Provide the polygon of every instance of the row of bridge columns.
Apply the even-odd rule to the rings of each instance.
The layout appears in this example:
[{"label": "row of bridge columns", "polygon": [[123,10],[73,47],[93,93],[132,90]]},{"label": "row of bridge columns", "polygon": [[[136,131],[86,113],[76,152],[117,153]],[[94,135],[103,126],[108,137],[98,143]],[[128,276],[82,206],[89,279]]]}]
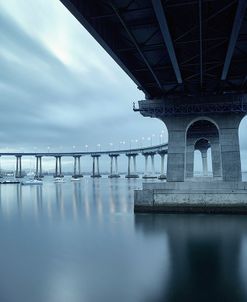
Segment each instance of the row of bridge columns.
[{"label": "row of bridge columns", "polygon": [[[145,160],[145,170],[143,178],[152,178],[157,177],[155,173],[154,158],[156,152],[147,152],[143,153]],[[130,153],[126,155],[128,159],[128,168],[126,178],[138,178],[139,176],[137,173],[136,162],[136,158],[138,155],[138,153]],[[109,178],[115,178],[120,177],[118,169],[118,158],[120,154],[116,153],[111,153],[113,154],[109,154],[110,160],[110,171]],[[100,154],[92,154],[93,164],[91,177],[101,177],[100,170],[99,162]],[[73,177],[76,178],[83,177],[81,172],[81,168],[80,155],[74,156],[74,162]],[[42,163],[42,156],[36,156],[35,178],[43,178]],[[61,160],[62,156],[58,155],[60,156],[55,156],[55,170],[54,177],[63,177]],[[19,154],[16,158],[16,170],[15,175],[17,179],[23,177],[22,172],[22,156]],[[161,173],[159,177],[161,180],[166,178],[164,171],[164,163],[166,151],[161,151],[157,153],[159,153],[161,157]],[[149,156],[151,159],[151,173],[149,173],[148,168],[148,162]],[[206,157],[204,161],[208,160]]]}]

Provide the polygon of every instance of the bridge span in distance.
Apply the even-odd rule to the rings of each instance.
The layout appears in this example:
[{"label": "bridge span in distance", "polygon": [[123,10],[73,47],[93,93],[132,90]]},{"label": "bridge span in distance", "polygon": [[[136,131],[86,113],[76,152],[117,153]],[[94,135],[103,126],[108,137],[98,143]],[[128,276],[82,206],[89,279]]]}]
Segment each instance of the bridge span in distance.
[{"label": "bridge span in distance", "polygon": [[[143,178],[157,178],[157,175],[155,171],[154,158],[156,154],[161,156],[161,165],[159,179],[166,179],[164,163],[168,148],[168,143],[153,146],[136,148],[115,150],[92,151],[62,152],[4,152],[0,153],[0,157],[13,156],[16,158],[16,163],[15,178],[23,178],[22,159],[24,157],[28,157],[32,156],[36,158],[35,178],[43,178],[42,159],[44,157],[53,157],[55,161],[54,177],[63,177],[62,166],[62,157],[73,157],[74,161],[74,168],[72,178],[78,178],[83,177],[83,173],[81,163],[81,157],[92,157],[92,172],[91,177],[98,178],[96,177],[101,177],[100,168],[100,156],[109,156],[110,160],[110,171],[109,178],[116,178],[120,177],[118,166],[118,159],[120,155],[126,155],[128,159],[128,165],[126,178],[138,178],[136,159],[138,155],[143,155],[145,159],[145,169]],[[149,157],[151,160],[151,174],[149,171]]]}]

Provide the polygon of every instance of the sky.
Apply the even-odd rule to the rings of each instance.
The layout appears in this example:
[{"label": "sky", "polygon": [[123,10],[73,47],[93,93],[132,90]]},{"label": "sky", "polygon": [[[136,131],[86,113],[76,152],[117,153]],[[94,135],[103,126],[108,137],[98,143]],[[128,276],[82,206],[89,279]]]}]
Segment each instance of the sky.
[{"label": "sky", "polygon": [[[132,103],[144,98],[142,92],[138,90],[135,84],[58,0],[9,0],[0,2],[0,100],[1,104],[0,117],[1,124],[0,131],[0,151],[33,151],[45,151],[94,150],[114,148],[125,146],[150,145],[152,136],[152,143],[156,144],[167,141],[167,134],[165,125],[159,119],[144,118],[138,113],[132,112]],[[247,171],[247,118],[240,125],[240,138],[243,169]]]},{"label": "sky", "polygon": [[132,112],[132,103],[145,97],[131,80],[71,14],[58,0],[9,0],[0,2],[0,84],[2,105],[0,116],[3,126],[0,130],[1,147],[30,149],[35,147],[42,149],[49,147],[53,149],[71,149],[74,145],[79,151],[87,145],[92,150],[98,149],[98,143],[102,149],[109,149],[111,143],[118,146],[123,140],[129,145],[130,140],[135,141],[145,137],[145,143],[150,144],[147,138],[154,134],[157,141],[162,130],[165,126],[162,122],[156,119],[145,119],[138,113]]}]

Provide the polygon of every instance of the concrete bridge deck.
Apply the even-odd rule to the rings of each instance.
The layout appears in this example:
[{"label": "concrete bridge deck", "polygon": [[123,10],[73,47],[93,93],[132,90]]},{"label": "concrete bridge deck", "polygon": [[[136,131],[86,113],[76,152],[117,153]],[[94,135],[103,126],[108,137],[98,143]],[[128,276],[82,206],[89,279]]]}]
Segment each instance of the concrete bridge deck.
[{"label": "concrete bridge deck", "polygon": [[168,147],[167,143],[163,144],[161,144],[153,146],[136,148],[133,148],[114,150],[90,151],[86,151],[66,152],[0,152],[0,156],[35,156],[54,157],[58,156],[65,157],[82,156],[87,155],[91,156],[92,155],[98,155],[119,154],[127,154],[136,153],[140,154],[144,152],[152,152],[167,151]]}]

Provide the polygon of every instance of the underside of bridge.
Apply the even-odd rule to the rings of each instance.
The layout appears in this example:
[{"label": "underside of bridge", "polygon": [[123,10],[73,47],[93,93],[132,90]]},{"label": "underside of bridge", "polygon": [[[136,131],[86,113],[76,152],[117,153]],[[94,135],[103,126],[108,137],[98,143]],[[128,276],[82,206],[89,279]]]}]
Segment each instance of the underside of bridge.
[{"label": "underside of bridge", "polygon": [[[124,70],[145,94],[145,100],[139,101],[139,108],[133,108],[144,116],[159,118],[167,125],[169,137],[166,183],[147,183],[143,185],[143,190],[135,192],[135,211],[144,211],[247,211],[247,184],[241,181],[241,167],[239,145],[238,128],[241,120],[247,111],[247,17],[247,0],[122,0],[60,0]],[[193,172],[194,151],[199,149],[202,154],[205,173],[207,174],[206,153],[210,146],[212,154],[213,175],[196,181]]]}]

